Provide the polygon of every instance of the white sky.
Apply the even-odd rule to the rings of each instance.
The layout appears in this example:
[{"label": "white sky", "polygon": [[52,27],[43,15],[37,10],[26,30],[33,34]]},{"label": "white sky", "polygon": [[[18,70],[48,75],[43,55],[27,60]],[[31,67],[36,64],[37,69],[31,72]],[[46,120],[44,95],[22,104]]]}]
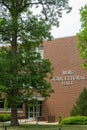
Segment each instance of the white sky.
[{"label": "white sky", "polygon": [[76,35],[77,32],[79,32],[80,27],[81,23],[80,20],[80,16],[79,12],[80,14],[79,8],[80,10],[82,6],[83,7],[86,3],[87,5],[87,0],[69,0],[69,4],[72,8],[72,10],[69,14],[65,14],[65,12],[60,20],[60,26],[58,28],[54,27],[53,26],[52,34],[54,37],[55,38],[64,37]]}]

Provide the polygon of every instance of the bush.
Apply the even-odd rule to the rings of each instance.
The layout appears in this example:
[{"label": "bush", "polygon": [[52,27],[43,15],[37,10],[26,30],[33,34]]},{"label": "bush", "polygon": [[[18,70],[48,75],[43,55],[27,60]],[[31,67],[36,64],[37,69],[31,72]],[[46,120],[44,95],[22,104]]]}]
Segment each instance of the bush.
[{"label": "bush", "polygon": [[[77,106],[73,106],[72,110],[70,112],[71,117],[72,116],[76,116],[80,115],[80,108]],[[82,114],[81,116],[83,116]]]},{"label": "bush", "polygon": [[83,116],[87,116],[87,89],[85,86],[83,90],[84,91],[82,91],[76,101],[76,105],[74,105],[70,113],[72,117],[73,116],[77,116],[78,115]]},{"label": "bush", "polygon": [[11,119],[11,115],[9,114],[0,114],[0,122],[10,121]]},{"label": "bush", "polygon": [[61,124],[62,120],[62,116],[60,115],[58,118],[58,123]]},{"label": "bush", "polygon": [[66,118],[61,121],[61,124],[70,125],[87,125],[87,117],[85,116],[73,116],[75,117],[70,117]]}]

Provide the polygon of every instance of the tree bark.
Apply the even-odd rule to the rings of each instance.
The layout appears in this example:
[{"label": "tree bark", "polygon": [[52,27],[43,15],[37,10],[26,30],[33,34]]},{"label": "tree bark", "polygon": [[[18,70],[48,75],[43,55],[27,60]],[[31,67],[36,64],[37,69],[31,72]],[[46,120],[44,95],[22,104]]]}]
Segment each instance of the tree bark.
[{"label": "tree bark", "polygon": [[19,124],[18,119],[17,106],[12,103],[11,106],[11,125],[14,126],[18,126]]}]

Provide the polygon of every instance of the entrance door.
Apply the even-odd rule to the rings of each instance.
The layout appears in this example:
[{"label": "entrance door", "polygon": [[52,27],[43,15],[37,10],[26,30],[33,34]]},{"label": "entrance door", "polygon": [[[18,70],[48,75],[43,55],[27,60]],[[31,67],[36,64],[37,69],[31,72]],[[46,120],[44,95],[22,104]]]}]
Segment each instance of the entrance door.
[{"label": "entrance door", "polygon": [[28,118],[33,119],[35,119],[35,117],[40,116],[41,116],[41,104],[42,103],[38,102],[38,105],[34,106],[36,105],[33,106],[33,105],[28,106]]}]

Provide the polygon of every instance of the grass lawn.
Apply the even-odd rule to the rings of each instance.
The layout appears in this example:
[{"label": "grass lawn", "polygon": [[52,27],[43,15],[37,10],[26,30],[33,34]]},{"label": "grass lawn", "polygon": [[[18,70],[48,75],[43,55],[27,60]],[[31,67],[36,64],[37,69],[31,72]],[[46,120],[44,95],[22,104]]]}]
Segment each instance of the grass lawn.
[{"label": "grass lawn", "polygon": [[[68,125],[64,126],[52,125],[33,125],[27,124],[29,125],[25,124],[27,125],[21,125],[17,127],[14,127],[8,126],[6,130],[59,130],[60,127],[61,129],[62,130],[87,130],[87,125]],[[3,127],[0,127],[0,130],[4,130]]]}]

